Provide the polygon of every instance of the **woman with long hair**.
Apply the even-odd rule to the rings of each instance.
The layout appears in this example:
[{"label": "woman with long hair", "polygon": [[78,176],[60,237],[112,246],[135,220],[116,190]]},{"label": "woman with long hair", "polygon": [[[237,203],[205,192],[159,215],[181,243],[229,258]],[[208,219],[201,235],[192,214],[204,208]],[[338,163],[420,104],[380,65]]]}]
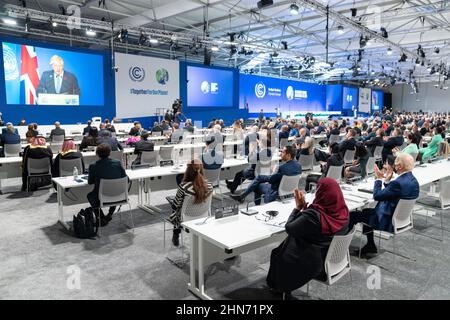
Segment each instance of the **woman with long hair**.
[{"label": "woman with long hair", "polygon": [[213,189],[212,185],[207,181],[204,175],[202,162],[198,160],[190,160],[192,161],[188,164],[181,183],[178,187],[176,195],[174,199],[169,198],[167,199],[172,207],[172,213],[169,219],[174,225],[172,242],[175,246],[179,246],[179,237],[181,230],[181,225],[182,221],[181,210],[184,200],[187,195],[191,195],[195,197],[195,203],[201,203],[205,202],[209,195],[212,193]]},{"label": "woman with long hair", "polygon": [[330,245],[334,235],[343,235],[347,233],[349,220],[349,211],[345,203],[343,195],[338,183],[333,178],[322,178],[319,182],[313,203],[308,206],[303,195],[298,189],[294,192],[296,207],[291,214],[286,223],[285,228],[288,236],[280,245],[272,251],[267,281],[268,286],[276,292],[287,293],[301,287],[312,279],[325,277],[324,262]]}]

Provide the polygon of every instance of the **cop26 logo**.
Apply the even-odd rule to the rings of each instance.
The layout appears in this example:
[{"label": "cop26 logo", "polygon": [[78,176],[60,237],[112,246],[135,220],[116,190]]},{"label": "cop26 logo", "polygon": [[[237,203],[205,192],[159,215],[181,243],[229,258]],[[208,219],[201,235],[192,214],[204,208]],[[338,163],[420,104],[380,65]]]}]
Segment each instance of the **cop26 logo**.
[{"label": "cop26 logo", "polygon": [[266,93],[266,89],[265,85],[261,82],[260,82],[255,85],[255,93],[256,97],[261,99],[265,97]]},{"label": "cop26 logo", "polygon": [[352,95],[348,94],[346,97],[346,101],[350,103],[350,101],[351,103],[353,99]]},{"label": "cop26 logo", "polygon": [[135,67],[130,67],[129,71],[129,75],[131,80],[137,82],[141,82],[144,80],[145,76],[145,72],[144,68],[137,66],[133,66]]}]

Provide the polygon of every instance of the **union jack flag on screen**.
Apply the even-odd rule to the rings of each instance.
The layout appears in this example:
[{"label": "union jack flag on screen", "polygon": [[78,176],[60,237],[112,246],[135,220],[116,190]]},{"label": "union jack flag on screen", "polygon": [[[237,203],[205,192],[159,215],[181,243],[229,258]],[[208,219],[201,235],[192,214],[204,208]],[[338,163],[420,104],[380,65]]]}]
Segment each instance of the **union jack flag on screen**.
[{"label": "union jack flag on screen", "polygon": [[20,81],[23,83],[25,103],[28,104],[37,104],[37,95],[36,91],[39,84],[40,79],[38,67],[38,61],[34,47],[30,46],[22,45],[21,48],[21,60]]}]

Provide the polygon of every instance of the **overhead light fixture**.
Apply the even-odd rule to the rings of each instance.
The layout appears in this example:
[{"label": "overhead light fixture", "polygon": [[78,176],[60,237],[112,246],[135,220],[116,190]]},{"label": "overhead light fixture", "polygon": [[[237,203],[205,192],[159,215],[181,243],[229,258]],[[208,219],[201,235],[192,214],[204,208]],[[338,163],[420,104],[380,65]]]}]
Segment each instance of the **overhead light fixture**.
[{"label": "overhead light fixture", "polygon": [[380,29],[382,37],[384,38],[388,38],[388,34],[387,30],[383,27],[380,28]]},{"label": "overhead light fixture", "polygon": [[125,39],[125,42],[128,38],[128,30],[122,28],[119,32],[117,36],[120,41],[123,42]]},{"label": "overhead light fixture", "polygon": [[150,38],[149,42],[152,44],[157,44],[159,42],[158,39],[154,38]]},{"label": "overhead light fixture", "polygon": [[17,25],[17,24],[16,20],[7,18],[4,18],[3,21],[5,24],[10,25]]},{"label": "overhead light fixture", "polygon": [[215,52],[219,51],[219,47],[217,46],[213,46],[212,45],[211,50]]},{"label": "overhead light fixture", "polygon": [[341,25],[340,24],[337,28],[339,34],[344,34],[345,30],[344,32],[344,27]]},{"label": "overhead light fixture", "polygon": [[350,11],[351,9],[351,13],[352,17],[356,17],[357,15],[357,8],[351,8]]},{"label": "overhead light fixture", "polygon": [[390,55],[392,55],[392,51],[393,52],[391,48],[388,48],[387,50],[387,54]]},{"label": "overhead light fixture", "polygon": [[287,41],[281,41],[282,46],[283,44],[283,49],[286,50],[288,50],[288,45]]},{"label": "overhead light fixture", "polygon": [[28,32],[29,30],[29,25],[31,21],[31,20],[28,14],[27,13],[25,20],[25,32]]},{"label": "overhead light fixture", "polygon": [[435,47],[434,49],[434,53],[437,54],[441,53],[440,52],[440,48],[439,47]]},{"label": "overhead light fixture", "polygon": [[372,40],[371,39],[367,39],[366,44],[367,46],[371,46],[372,44]]},{"label": "overhead light fixture", "polygon": [[96,36],[96,32],[94,31],[90,28],[89,27],[86,31],[86,35],[91,37],[95,37]]},{"label": "overhead light fixture", "polygon": [[299,13],[299,8],[297,4],[296,3],[292,3],[290,6],[290,14],[293,15],[298,15]]},{"label": "overhead light fixture", "polygon": [[366,46],[367,42],[367,38],[362,35],[360,37],[359,45],[360,43],[360,48],[362,48]]}]

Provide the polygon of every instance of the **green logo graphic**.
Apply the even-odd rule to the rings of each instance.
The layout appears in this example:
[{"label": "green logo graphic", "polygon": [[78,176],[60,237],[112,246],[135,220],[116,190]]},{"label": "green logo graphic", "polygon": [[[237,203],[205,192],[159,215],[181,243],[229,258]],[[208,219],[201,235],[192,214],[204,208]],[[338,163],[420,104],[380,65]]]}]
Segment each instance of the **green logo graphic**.
[{"label": "green logo graphic", "polygon": [[166,85],[169,80],[169,74],[167,70],[165,69],[158,69],[156,73],[156,79],[159,84]]}]

